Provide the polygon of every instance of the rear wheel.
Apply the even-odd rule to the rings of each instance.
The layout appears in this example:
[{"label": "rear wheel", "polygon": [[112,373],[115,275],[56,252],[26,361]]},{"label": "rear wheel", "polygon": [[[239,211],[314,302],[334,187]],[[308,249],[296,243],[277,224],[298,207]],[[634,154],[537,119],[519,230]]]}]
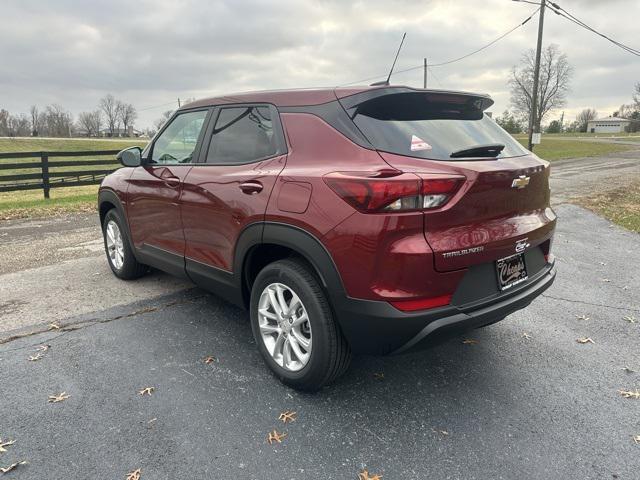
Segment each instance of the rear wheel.
[{"label": "rear wheel", "polygon": [[117,211],[112,208],[105,216],[103,223],[103,233],[105,250],[110,268],[117,277],[127,280],[138,278],[146,273],[147,267],[137,261],[130,246],[129,240],[126,236],[126,231],[123,227],[124,223]]},{"label": "rear wheel", "polygon": [[297,389],[311,391],[316,390],[333,381],[346,370],[351,357],[350,350],[347,343],[335,322],[327,299],[317,279],[304,263],[295,259],[286,259],[269,264],[261,271],[254,282],[251,295],[251,324],[256,343],[267,364],[282,382]]}]

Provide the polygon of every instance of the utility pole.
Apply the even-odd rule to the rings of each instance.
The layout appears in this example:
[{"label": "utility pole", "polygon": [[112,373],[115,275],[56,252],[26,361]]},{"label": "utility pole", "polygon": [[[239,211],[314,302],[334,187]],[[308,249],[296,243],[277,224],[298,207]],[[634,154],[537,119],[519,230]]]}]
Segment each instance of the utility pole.
[{"label": "utility pole", "polygon": [[423,88],[426,89],[427,87],[427,60],[428,59],[424,58],[424,65],[423,84]]},{"label": "utility pole", "polygon": [[529,121],[528,138],[528,149],[533,151],[533,146],[532,139],[534,131],[535,130],[539,129],[536,121],[538,104],[538,89],[539,77],[540,63],[542,44],[543,29],[546,0],[541,0],[541,3],[539,19],[537,45],[533,84],[532,103]]},{"label": "utility pole", "polygon": [[177,103],[178,101],[178,106],[180,109],[181,105],[180,98],[178,96]]}]

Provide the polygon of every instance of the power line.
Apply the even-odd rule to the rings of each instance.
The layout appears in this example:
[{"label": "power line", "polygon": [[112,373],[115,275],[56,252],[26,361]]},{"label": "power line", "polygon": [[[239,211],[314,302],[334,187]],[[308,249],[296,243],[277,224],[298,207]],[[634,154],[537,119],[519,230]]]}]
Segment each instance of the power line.
[{"label": "power line", "polygon": [[442,83],[440,80],[431,69],[432,68],[428,65],[427,64],[427,69],[429,72],[435,79],[438,84],[441,88],[444,88]]},{"label": "power line", "polygon": [[172,102],[168,102],[163,104],[152,106],[145,107],[137,109],[139,111],[143,111],[158,108],[170,105],[173,105],[177,102],[173,101]]},{"label": "power line", "polygon": [[464,59],[469,57],[491,46],[528,22],[541,8],[538,8],[528,17],[521,23],[488,44],[468,54],[458,58],[449,61],[436,64],[431,64],[430,67],[435,67],[447,65]]},{"label": "power line", "polygon": [[617,41],[598,31],[593,28],[567,11],[556,3],[549,2],[549,6],[554,13],[563,17],[607,40],[615,45],[632,54],[640,57],[640,51],[622,43]]},{"label": "power line", "polygon": [[[524,25],[538,12],[539,8],[538,8],[519,24],[490,42],[487,44],[467,54],[457,58],[443,62],[434,64],[429,64],[428,67],[437,67],[451,64],[460,61],[478,53],[493,45]],[[370,81],[385,77],[385,75],[378,75],[378,76],[366,78],[356,81],[344,84],[341,86],[346,86]],[[424,68],[424,65],[420,65],[396,71],[396,74],[403,73]]]}]

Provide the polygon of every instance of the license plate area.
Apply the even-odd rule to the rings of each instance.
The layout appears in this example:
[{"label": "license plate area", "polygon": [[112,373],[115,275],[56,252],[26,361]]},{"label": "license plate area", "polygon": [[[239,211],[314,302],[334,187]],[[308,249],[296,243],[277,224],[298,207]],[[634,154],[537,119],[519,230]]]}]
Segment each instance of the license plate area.
[{"label": "license plate area", "polygon": [[507,290],[529,279],[523,254],[516,254],[511,256],[500,259],[496,261],[496,266],[498,281],[498,286],[501,291]]}]

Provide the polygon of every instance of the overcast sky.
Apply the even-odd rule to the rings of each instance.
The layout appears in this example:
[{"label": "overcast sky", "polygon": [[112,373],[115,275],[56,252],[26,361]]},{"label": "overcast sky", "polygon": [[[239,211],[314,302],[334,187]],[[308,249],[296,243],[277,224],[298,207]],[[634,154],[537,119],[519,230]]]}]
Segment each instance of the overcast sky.
[{"label": "overcast sky", "polygon": [[[100,98],[109,92],[139,108],[138,128],[149,126],[165,110],[175,108],[177,98],[202,97],[247,90],[340,85],[377,75],[385,75],[404,31],[408,35],[396,69],[421,65],[423,56],[434,64],[464,55],[499,36],[526,18],[537,6],[505,0],[372,0],[352,2],[345,0],[226,0],[112,0],[106,1],[40,0],[3,0],[0,6],[0,108],[27,113],[30,105],[61,104],[74,113],[95,109]],[[640,58],[632,55],[548,11],[545,21],[545,44],[557,43],[575,69],[565,117],[570,121],[582,108],[595,107],[601,116],[609,115],[623,103],[630,103],[634,84],[640,80]],[[509,107],[508,74],[525,49],[535,46],[538,17],[490,48],[461,62],[431,70],[429,87],[477,91],[490,94],[497,102],[491,109],[498,114]],[[640,49],[640,0],[557,0],[560,5],[595,28],[636,49]],[[421,69],[394,76],[391,83],[422,86]]]}]

